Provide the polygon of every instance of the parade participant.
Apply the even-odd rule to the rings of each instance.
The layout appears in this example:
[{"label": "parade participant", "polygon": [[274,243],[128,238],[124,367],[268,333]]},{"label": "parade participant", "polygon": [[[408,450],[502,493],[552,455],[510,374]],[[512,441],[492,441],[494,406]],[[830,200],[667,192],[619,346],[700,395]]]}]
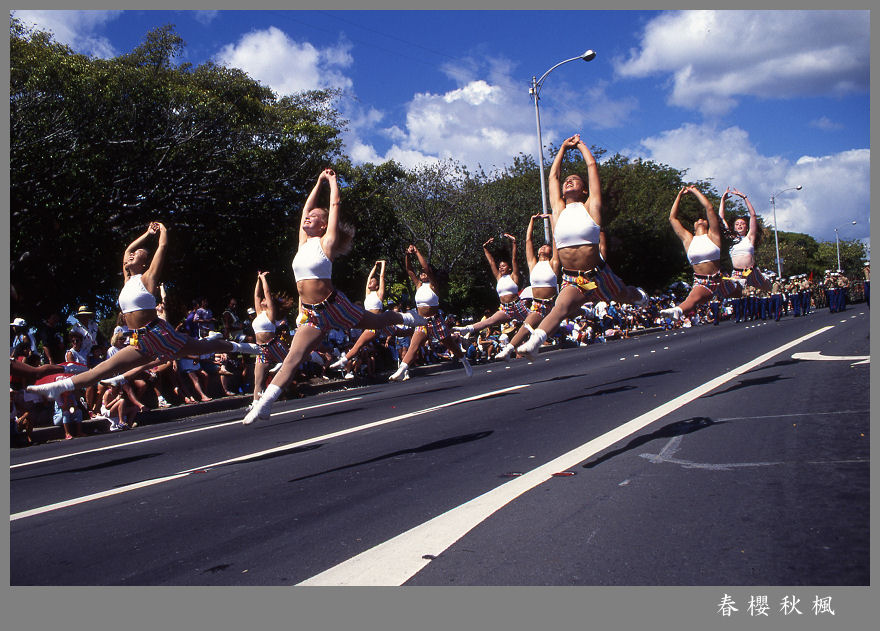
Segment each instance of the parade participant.
[{"label": "parade participant", "polygon": [[[740,296],[743,290],[739,284],[722,277],[720,264],[721,254],[721,231],[719,217],[710,201],[695,186],[683,186],[678,193],[670,211],[669,220],[675,233],[681,240],[694,273],[693,287],[683,302],[670,308],[662,310],[662,314],[671,316],[675,320],[680,320],[683,314],[690,314],[700,305],[708,302],[714,297],[721,299]],[[677,217],[682,196],[687,193],[691,193],[699,200],[706,212],[706,218],[700,217],[694,222],[694,232],[688,231]]]},{"label": "parade participant", "polygon": [[867,306],[870,307],[870,262],[866,262],[863,268],[864,278],[864,294]]},{"label": "parade participant", "polygon": [[[563,283],[553,307],[525,343],[516,348],[520,354],[533,356],[550,334],[554,333],[562,321],[574,313],[587,302],[613,299],[624,303],[642,305],[648,303],[648,297],[641,289],[625,285],[605,261],[601,245],[603,239],[601,213],[602,205],[598,164],[586,145],[577,134],[563,141],[552,165],[549,176],[549,189],[552,212],[551,223],[563,279]],[[566,176],[564,183],[560,180],[563,157],[567,151],[576,148],[581,152],[587,167],[587,182],[578,174]]]},{"label": "parade participant", "polygon": [[[732,242],[729,252],[733,269],[730,277],[743,287],[749,285],[764,291],[769,291],[771,287],[770,281],[762,275],[760,269],[756,266],[755,251],[759,230],[756,213],[747,195],[737,190],[728,188],[721,197],[718,215],[724,229],[731,238]],[[748,222],[742,217],[735,219],[732,231],[725,218],[725,201],[731,194],[739,196],[746,204],[749,214]]]},{"label": "parade participant", "polygon": [[[339,216],[340,196],[336,173],[328,168],[320,174],[304,205],[299,225],[298,248],[292,266],[300,301],[300,314],[297,328],[288,352],[275,376],[243,420],[244,425],[269,417],[272,405],[295,376],[298,366],[320,343],[325,334],[333,327],[349,330],[353,328],[365,328],[380,329],[392,324],[414,325],[423,323],[424,319],[414,314],[391,311],[375,314],[355,305],[341,292],[334,288],[331,277],[333,261],[350,250],[354,234],[353,228],[341,222]],[[318,206],[319,195],[324,184],[330,188],[329,209]]]},{"label": "parade participant", "polygon": [[477,323],[452,328],[467,337],[476,332],[513,321],[524,323],[530,312],[524,301],[519,294],[519,286],[520,277],[516,255],[517,251],[516,240],[511,234],[503,233],[511,241],[511,255],[509,260],[505,259],[498,262],[487,247],[495,241],[493,236],[482,245],[484,254],[496,283],[496,290],[500,303],[499,309],[493,314]]},{"label": "parade participant", "polygon": [[[158,288],[159,279],[167,254],[168,231],[162,223],[153,221],[147,230],[127,247],[123,256],[122,267],[125,284],[119,296],[119,304],[127,325],[133,332],[129,345],[91,369],[52,383],[29,386],[27,390],[53,398],[66,391],[84,388],[101,380],[113,384],[108,378],[116,376],[122,381],[124,372],[149,363],[155,358],[170,359],[190,355],[218,352],[258,353],[260,348],[251,344],[229,342],[221,339],[198,340],[176,331],[164,320],[158,317],[156,310],[157,301],[154,295]],[[158,237],[158,245],[152,257],[142,246],[153,237]]]},{"label": "parade participant", "polygon": [[558,294],[558,277],[560,270],[560,263],[555,241],[551,237],[550,244],[544,244],[535,252],[533,237],[534,220],[538,218],[551,218],[550,214],[538,214],[532,215],[527,229],[526,246],[526,258],[529,269],[530,286],[521,293],[521,297],[530,289],[530,312],[522,326],[515,332],[508,342],[495,356],[499,359],[512,359],[517,346],[524,341],[550,312]]},{"label": "parade participant", "polygon": [[[417,327],[413,333],[405,355],[397,370],[388,379],[392,381],[403,381],[409,379],[408,369],[415,362],[420,346],[430,339],[436,339],[446,347],[456,359],[460,361],[468,377],[472,376],[473,371],[456,338],[452,337],[449,327],[439,312],[439,297],[436,292],[437,285],[435,272],[419,250],[413,245],[409,245],[405,253],[405,268],[416,289],[414,297],[418,314],[425,320],[424,324]],[[420,265],[420,271],[417,275],[411,267],[410,255],[415,255]]]},{"label": "parade participant", "polygon": [[256,342],[261,351],[254,366],[254,378],[253,399],[255,403],[262,395],[270,366],[283,362],[289,351],[289,347],[280,339],[276,332],[278,310],[287,311],[293,305],[289,302],[283,302],[276,296],[271,293],[267,277],[269,272],[262,271],[257,273],[257,279],[254,291],[254,308],[257,315],[251,323]]},{"label": "parade participant", "polygon": [[[364,306],[365,310],[379,315],[384,309],[385,285],[385,271],[386,261],[380,260],[375,263],[368,277],[365,291]],[[381,332],[390,335],[394,334],[393,328],[382,331],[378,331],[374,329],[364,329],[353,346],[336,361],[330,364],[329,368],[334,369],[344,370],[348,363],[356,358],[361,350],[369,343],[378,337]],[[380,273],[376,277],[377,268]]]}]

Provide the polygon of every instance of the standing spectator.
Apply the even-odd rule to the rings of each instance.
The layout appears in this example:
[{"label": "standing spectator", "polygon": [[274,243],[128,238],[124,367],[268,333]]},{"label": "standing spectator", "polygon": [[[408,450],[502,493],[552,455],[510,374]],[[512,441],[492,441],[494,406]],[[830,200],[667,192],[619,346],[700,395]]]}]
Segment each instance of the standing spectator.
[{"label": "standing spectator", "polygon": [[33,334],[28,329],[26,321],[20,317],[14,319],[10,324],[11,328],[10,343],[10,355],[11,359],[15,355],[17,350],[19,355],[26,348],[28,353],[37,353],[37,347]]},{"label": "standing spectator", "polygon": [[92,348],[95,344],[101,343],[105,344],[107,340],[99,333],[98,324],[94,317],[94,312],[90,311],[87,306],[80,306],[74,315],[75,323],[71,328],[71,332],[78,332],[82,338],[82,347],[81,352],[87,358]]},{"label": "standing spectator", "polygon": [[866,262],[863,269],[864,277],[865,278],[864,285],[864,294],[867,306],[870,307],[869,293],[870,283],[870,262]]},{"label": "standing spectator", "polygon": [[199,302],[199,306],[196,310],[194,316],[193,321],[198,328],[198,338],[206,338],[211,332],[216,330],[217,322],[212,312],[208,306],[208,299],[203,297]]},{"label": "standing spectator", "polygon": [[244,341],[244,323],[238,315],[237,310],[237,301],[234,297],[230,297],[226,309],[221,313],[223,333],[225,338],[231,341],[235,341],[239,342]]}]

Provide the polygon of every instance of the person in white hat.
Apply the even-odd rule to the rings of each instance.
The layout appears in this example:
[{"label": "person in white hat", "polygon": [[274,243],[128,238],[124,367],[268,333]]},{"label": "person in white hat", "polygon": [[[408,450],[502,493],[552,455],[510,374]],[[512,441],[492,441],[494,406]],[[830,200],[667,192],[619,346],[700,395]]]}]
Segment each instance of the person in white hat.
[{"label": "person in white hat", "polygon": [[22,347],[27,347],[28,351],[33,353],[37,353],[37,347],[35,339],[28,329],[26,321],[23,318],[14,318],[10,325],[12,329],[10,337],[10,356],[11,358],[17,349],[22,350]]}]

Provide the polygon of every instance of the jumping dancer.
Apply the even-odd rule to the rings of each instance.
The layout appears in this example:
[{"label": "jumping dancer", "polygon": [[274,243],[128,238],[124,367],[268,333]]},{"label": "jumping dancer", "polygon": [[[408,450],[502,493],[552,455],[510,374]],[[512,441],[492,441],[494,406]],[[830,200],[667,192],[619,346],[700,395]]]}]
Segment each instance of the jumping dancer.
[{"label": "jumping dancer", "polygon": [[[339,221],[340,194],[336,175],[332,169],[325,169],[320,175],[304,206],[299,227],[299,247],[292,264],[300,301],[300,312],[297,329],[283,363],[270,384],[242,421],[246,424],[269,417],[272,405],[278,398],[286,385],[293,380],[298,366],[319,344],[324,335],[333,327],[345,329],[364,328],[380,329],[392,324],[418,325],[426,321],[415,314],[387,311],[380,314],[369,312],[354,304],[341,292],[335,289],[331,280],[333,260],[350,250],[354,234],[352,229]],[[330,194],[329,208],[318,207],[318,197],[324,183],[329,186]]]},{"label": "jumping dancer", "polygon": [[[763,276],[756,266],[755,249],[759,230],[756,213],[747,196],[737,190],[728,188],[722,196],[719,208],[719,218],[724,228],[732,237],[732,244],[729,251],[733,269],[730,277],[742,287],[750,285],[765,292],[769,291],[772,286],[771,281]],[[725,218],[725,201],[732,194],[741,197],[747,206],[749,214],[748,222],[743,218],[737,218],[731,231]]]},{"label": "jumping dancer", "polygon": [[496,280],[496,290],[500,303],[498,311],[477,323],[453,328],[467,337],[472,334],[497,325],[513,321],[517,321],[521,324],[525,322],[530,312],[524,301],[520,296],[518,287],[520,278],[516,255],[517,249],[516,238],[506,233],[503,235],[511,241],[511,255],[509,261],[505,259],[498,262],[487,247],[494,241],[494,237],[486,241],[483,246],[484,255]]},{"label": "jumping dancer", "polygon": [[[124,374],[128,370],[148,364],[156,358],[167,359],[218,352],[259,354],[259,347],[252,344],[231,342],[221,339],[195,339],[175,330],[164,320],[158,317],[156,309],[157,303],[155,294],[158,290],[160,273],[167,255],[167,229],[162,223],[153,221],[145,232],[126,248],[123,258],[122,267],[125,284],[119,296],[119,304],[127,325],[133,332],[129,344],[92,369],[52,383],[29,386],[28,391],[41,394],[49,398],[55,398],[63,392],[86,387],[106,378]],[[151,259],[150,253],[141,246],[154,236],[158,236],[158,245]]]},{"label": "jumping dancer", "polygon": [[501,351],[496,354],[497,359],[512,359],[516,348],[551,311],[558,293],[558,277],[560,270],[559,256],[556,247],[555,240],[551,239],[551,244],[542,245],[538,250],[536,256],[532,237],[535,218],[542,218],[548,217],[552,215],[539,213],[531,217],[527,230],[526,243],[526,256],[529,272],[531,300],[530,311],[523,324]]},{"label": "jumping dancer", "polygon": [[[563,283],[553,307],[527,341],[517,348],[518,353],[533,357],[550,333],[555,332],[563,320],[575,313],[587,302],[609,301],[613,299],[619,302],[640,305],[648,303],[647,295],[639,288],[626,285],[605,262],[600,243],[602,239],[601,214],[602,206],[599,173],[596,159],[577,133],[563,142],[550,169],[548,186],[552,211],[551,222],[562,273]],[[580,175],[572,174],[560,182],[562,161],[567,150],[576,148],[581,152],[587,167],[588,186]]]},{"label": "jumping dancer", "polygon": [[[661,314],[680,320],[683,314],[692,312],[701,304],[708,302],[714,297],[721,299],[742,296],[742,287],[737,283],[722,277],[720,262],[721,254],[721,231],[719,217],[710,201],[695,186],[683,186],[678,193],[670,211],[669,220],[675,233],[681,240],[694,273],[693,285],[688,295],[683,302],[670,308],[661,310]],[[694,222],[694,231],[691,232],[684,227],[678,217],[682,194],[691,193],[699,200],[706,212],[706,218],[700,217]]]},{"label": "jumping dancer", "polygon": [[[429,339],[436,339],[449,349],[454,357],[461,362],[467,376],[472,376],[473,370],[465,357],[457,340],[451,336],[448,326],[439,313],[439,298],[435,289],[437,285],[434,271],[422,254],[414,245],[409,245],[405,254],[405,268],[416,289],[415,300],[418,314],[425,320],[425,324],[418,326],[413,334],[407,351],[397,370],[389,377],[390,381],[403,381],[409,379],[408,367],[414,362],[421,345]],[[416,274],[411,267],[409,255],[414,255],[418,258],[421,268],[420,274]]]},{"label": "jumping dancer", "polygon": [[269,367],[278,363],[283,362],[289,351],[288,347],[276,333],[276,318],[279,306],[286,312],[292,305],[288,303],[281,303],[277,297],[271,293],[267,276],[269,272],[259,272],[254,291],[254,308],[257,314],[251,324],[255,337],[256,342],[261,351],[254,366],[254,384],[253,399],[255,403],[262,395]]},{"label": "jumping dancer", "polygon": [[[365,294],[364,303],[365,310],[377,314],[383,313],[384,307],[385,285],[385,269],[386,261],[380,260],[375,263],[368,277]],[[344,370],[349,361],[354,360],[363,347],[377,337],[380,333],[393,334],[393,327],[383,331],[379,331],[372,329],[364,329],[353,346],[336,361],[330,364],[329,368],[334,369]],[[376,276],[377,267],[380,275]]]}]

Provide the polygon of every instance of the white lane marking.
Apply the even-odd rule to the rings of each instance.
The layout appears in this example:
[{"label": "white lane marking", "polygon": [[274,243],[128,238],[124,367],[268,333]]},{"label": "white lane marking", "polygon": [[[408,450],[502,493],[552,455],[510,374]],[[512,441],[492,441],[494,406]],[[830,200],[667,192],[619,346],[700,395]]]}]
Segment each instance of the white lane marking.
[{"label": "white lane marking", "polygon": [[[185,435],[224,427],[241,425],[241,419],[238,420],[205,426],[168,434],[100,447],[27,462],[18,463],[10,466],[10,470],[18,468],[72,457],[86,454],[122,448],[145,443],[173,438]],[[280,412],[272,413],[271,416],[278,416],[333,405],[354,401],[363,398],[359,396],[340,400],[317,404]]]},{"label": "white lane marking", "polygon": [[776,461],[732,463],[701,463],[670,457],[679,451],[683,436],[677,436],[669,440],[659,454],[641,453],[640,457],[647,459],[653,464],[669,463],[678,465],[686,469],[699,469],[717,471],[726,471],[741,468],[784,465],[789,464],[852,464],[856,463],[863,464],[870,463],[869,459],[832,460],[822,461]]},{"label": "white lane marking", "polygon": [[804,352],[794,353],[792,356],[793,359],[803,360],[824,361],[849,361],[856,362],[852,365],[866,364],[870,364],[870,355],[864,356],[839,356],[823,355],[821,351],[813,351],[811,352]]},{"label": "white lane marking", "polygon": [[871,411],[868,409],[864,410],[848,410],[833,412],[819,412],[797,413],[776,414],[755,416],[727,417],[717,419],[717,421],[750,420],[778,418],[805,417],[809,417],[829,415],[858,414],[867,414]]},{"label": "white lane marking", "polygon": [[475,401],[496,395],[529,387],[529,383],[484,393],[385,419],[280,446],[274,448],[188,469],[171,475],[136,483],[65,501],[16,513],[10,515],[10,521],[45,513],[94,500],[120,494],[156,484],[170,481],[197,472],[202,472],[224,465],[260,458],[266,455],[295,449],[304,446],[406,419],[412,418],[459,404]]},{"label": "white lane marking", "polygon": [[550,479],[555,472],[566,470],[635,433],[648,425],[744,373],[810,338],[830,330],[834,326],[827,326],[766,353],[679,396],[568,452],[469,501],[299,583],[299,585],[345,585],[400,586],[470,531],[513,500]]}]

